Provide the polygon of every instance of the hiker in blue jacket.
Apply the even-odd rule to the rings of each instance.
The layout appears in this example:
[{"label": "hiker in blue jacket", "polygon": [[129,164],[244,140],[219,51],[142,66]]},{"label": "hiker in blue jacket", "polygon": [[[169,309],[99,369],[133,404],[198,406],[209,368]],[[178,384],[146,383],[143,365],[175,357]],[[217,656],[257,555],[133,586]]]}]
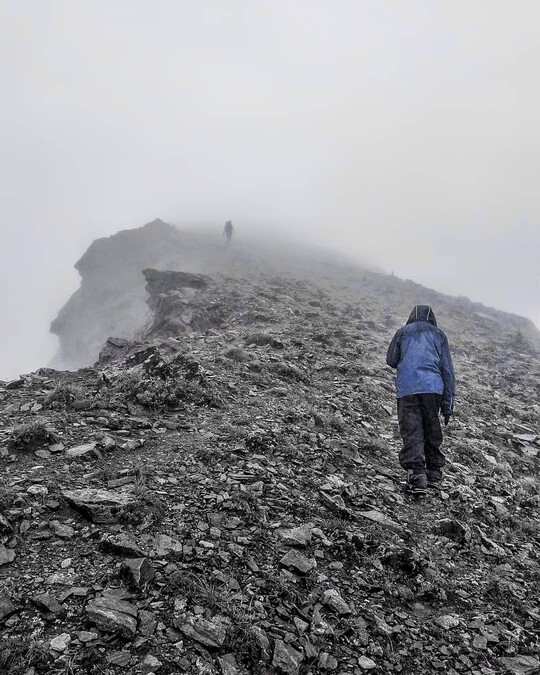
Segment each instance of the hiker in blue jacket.
[{"label": "hiker in blue jacket", "polygon": [[426,305],[416,305],[412,311],[406,325],[399,329],[392,340],[387,353],[387,365],[397,369],[396,383],[399,426],[403,444],[399,457],[401,466],[407,471],[406,489],[414,493],[424,493],[427,487],[439,488],[442,480],[445,458],[440,449],[442,441],[442,433],[438,411],[442,413],[446,427],[453,412],[455,389],[454,369],[446,335],[439,329],[432,308]]}]

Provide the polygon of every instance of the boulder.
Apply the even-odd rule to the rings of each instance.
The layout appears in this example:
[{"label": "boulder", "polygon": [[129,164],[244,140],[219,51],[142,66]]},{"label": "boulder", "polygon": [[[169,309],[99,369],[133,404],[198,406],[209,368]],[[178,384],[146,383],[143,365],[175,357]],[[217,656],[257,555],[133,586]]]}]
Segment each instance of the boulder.
[{"label": "boulder", "polygon": [[133,495],[130,491],[124,490],[111,491],[97,488],[81,488],[83,489],[65,490],[61,493],[68,503],[84,515],[89,520],[96,523],[107,523],[116,522],[126,508],[134,504],[135,500]]}]

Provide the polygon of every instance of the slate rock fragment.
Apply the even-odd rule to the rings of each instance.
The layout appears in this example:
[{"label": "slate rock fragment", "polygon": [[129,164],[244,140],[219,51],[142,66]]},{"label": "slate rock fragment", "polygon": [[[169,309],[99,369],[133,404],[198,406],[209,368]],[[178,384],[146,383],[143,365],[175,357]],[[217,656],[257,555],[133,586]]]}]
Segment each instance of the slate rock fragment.
[{"label": "slate rock fragment", "polygon": [[15,551],[12,549],[8,548],[2,544],[0,544],[0,566],[8,564],[14,561],[16,556]]},{"label": "slate rock fragment", "polygon": [[515,657],[504,657],[499,659],[499,661],[507,670],[512,675],[537,675],[540,671],[540,660],[534,657],[527,655],[519,655]]},{"label": "slate rock fragment", "polygon": [[127,602],[116,599],[112,597],[101,597],[88,603],[86,607],[86,611],[89,619],[98,626],[109,632],[115,633],[127,638],[131,638],[136,634],[137,626],[137,610],[135,606]]},{"label": "slate rock fragment", "polygon": [[125,510],[136,502],[131,492],[118,490],[113,492],[108,490],[96,488],[81,488],[83,489],[64,490],[61,495],[67,500],[69,504],[82,513],[86,518],[95,523],[107,523],[116,522]]},{"label": "slate rock fragment", "polygon": [[125,560],[122,565],[121,570],[122,575],[127,579],[128,583],[138,589],[142,589],[150,583],[155,576],[155,570],[147,558],[131,558]]},{"label": "slate rock fragment", "polygon": [[340,615],[346,615],[351,614],[351,609],[349,606],[336,589],[328,589],[323,595],[322,601],[324,605],[330,608]]},{"label": "slate rock fragment", "polygon": [[197,616],[188,616],[185,621],[179,623],[177,626],[183,634],[208,647],[214,648],[218,648],[222,646],[226,637],[226,628],[218,618],[211,621]]},{"label": "slate rock fragment", "polygon": [[281,672],[285,673],[288,675],[297,675],[298,672],[304,657],[303,653],[283,641],[278,639],[275,642],[272,662],[272,666],[276,668]]},{"label": "slate rock fragment", "polygon": [[376,668],[377,664],[371,659],[365,656],[360,656],[358,660],[358,664],[361,669],[366,670],[372,670]]},{"label": "slate rock fragment", "polygon": [[316,566],[314,561],[306,557],[303,553],[293,550],[291,550],[280,559],[279,563],[285,567],[291,568],[302,574],[307,574]]},{"label": "slate rock fragment", "polygon": [[41,610],[51,614],[60,614],[65,611],[62,605],[58,601],[55,597],[47,593],[46,593],[31,597],[31,602]]},{"label": "slate rock fragment", "polygon": [[139,610],[138,615],[138,629],[140,634],[146,637],[151,637],[154,633],[156,629],[157,625],[157,620],[154,614],[147,610]]},{"label": "slate rock fragment", "polygon": [[0,593],[0,623],[16,612],[17,610],[10,597],[4,593]]},{"label": "slate rock fragment", "polygon": [[234,654],[230,653],[218,658],[218,662],[220,666],[222,675],[240,675],[241,671],[238,665]]},{"label": "slate rock fragment", "polygon": [[63,652],[68,648],[70,644],[72,639],[69,633],[62,633],[51,640],[50,645],[54,651]]},{"label": "slate rock fragment", "polygon": [[306,524],[295,528],[287,529],[278,531],[278,534],[285,543],[292,546],[303,547],[308,546],[311,542],[313,528],[313,524]]}]

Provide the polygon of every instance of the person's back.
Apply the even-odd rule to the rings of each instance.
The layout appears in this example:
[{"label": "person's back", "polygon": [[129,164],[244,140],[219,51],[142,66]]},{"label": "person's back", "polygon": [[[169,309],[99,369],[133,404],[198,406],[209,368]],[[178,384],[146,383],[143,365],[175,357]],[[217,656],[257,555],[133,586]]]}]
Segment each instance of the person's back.
[{"label": "person's back", "polygon": [[396,383],[398,404],[398,416],[403,445],[400,455],[400,463],[408,472],[407,486],[421,491],[426,486],[440,484],[445,459],[439,448],[442,442],[442,433],[438,419],[440,409],[447,425],[453,410],[453,403],[455,390],[453,366],[447,339],[443,331],[439,329],[432,308],[426,305],[418,305],[413,309],[406,325],[397,331],[388,349],[387,364],[397,369]]},{"label": "person's back", "polygon": [[[398,331],[388,351],[387,358],[388,365],[397,369],[396,385],[398,398],[408,395],[427,393],[436,393],[442,395],[445,389],[445,378],[451,365],[446,361],[449,354],[447,338],[443,332],[438,327],[431,307],[421,305],[415,307],[410,316],[406,325]],[[451,408],[451,399],[447,401]],[[451,394],[450,387],[447,395]]]}]

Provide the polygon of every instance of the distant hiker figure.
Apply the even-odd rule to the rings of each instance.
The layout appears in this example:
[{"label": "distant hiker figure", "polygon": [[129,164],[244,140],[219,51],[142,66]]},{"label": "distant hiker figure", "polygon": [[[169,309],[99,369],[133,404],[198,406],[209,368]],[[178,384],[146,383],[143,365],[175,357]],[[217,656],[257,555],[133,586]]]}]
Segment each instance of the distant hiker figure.
[{"label": "distant hiker figure", "polygon": [[225,236],[227,244],[230,243],[232,237],[234,232],[234,229],[231,221],[227,221],[225,224],[223,232],[223,236]]},{"label": "distant hiker figure", "polygon": [[439,488],[443,477],[443,468],[446,462],[440,448],[443,437],[438,415],[441,410],[446,427],[453,412],[455,389],[454,369],[446,335],[439,329],[432,308],[426,305],[418,305],[413,308],[406,325],[399,329],[392,340],[387,352],[387,364],[393,368],[397,368],[396,386],[399,427],[403,445],[399,457],[400,464],[407,472],[406,489],[413,493],[425,493],[427,487]]}]

